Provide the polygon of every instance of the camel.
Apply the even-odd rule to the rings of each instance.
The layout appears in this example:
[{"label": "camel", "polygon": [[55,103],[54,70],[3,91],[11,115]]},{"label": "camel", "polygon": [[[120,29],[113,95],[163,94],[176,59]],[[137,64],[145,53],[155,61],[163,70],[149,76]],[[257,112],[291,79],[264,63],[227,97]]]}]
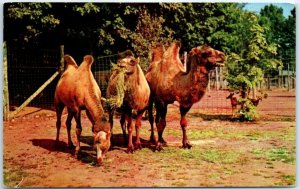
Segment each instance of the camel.
[{"label": "camel", "polygon": [[230,95],[226,97],[226,99],[230,99],[231,104],[232,108],[232,116],[234,116],[234,113],[237,108],[238,103],[238,99],[234,96],[234,92],[232,92],[229,94]]},{"label": "camel", "polygon": [[[119,68],[113,71],[108,84],[107,92],[106,96],[109,98],[117,95],[117,86],[119,81],[123,79],[124,83],[122,84],[125,86],[122,104],[120,109],[122,114],[120,121],[123,133],[124,141],[126,143],[126,127],[125,120],[128,126],[127,126],[129,138],[126,153],[132,153],[136,149],[141,149],[140,134],[141,120],[143,114],[147,108],[150,95],[150,89],[143,72],[139,64],[139,58],[134,58],[133,54],[130,50],[122,54],[117,63]],[[136,114],[135,118],[136,138],[135,145],[133,145],[132,140],[132,133],[134,112]],[[111,109],[109,119],[110,119],[111,131],[113,127],[113,115],[115,109]],[[121,74],[120,69],[125,69],[125,74]]]},{"label": "camel", "polygon": [[74,59],[69,55],[65,55],[64,58],[66,64],[65,69],[56,87],[54,100],[56,109],[57,119],[56,126],[57,128],[56,143],[59,144],[59,136],[61,124],[61,118],[64,107],[67,107],[68,115],[66,122],[68,137],[68,146],[73,147],[70,134],[71,126],[71,122],[74,116],[76,123],[76,130],[77,142],[75,150],[75,155],[78,159],[80,150],[80,137],[82,129],[81,122],[81,110],[85,109],[88,117],[92,124],[92,129],[94,137],[94,142],[97,152],[97,158],[96,156],[97,163],[101,164],[105,155],[110,147],[110,135],[111,137],[110,126],[108,121],[108,117],[104,112],[101,102],[101,93],[97,84],[91,71],[91,66],[94,60],[91,55],[86,55],[83,60],[82,64],[78,67]]},{"label": "camel", "polygon": [[198,102],[203,96],[208,85],[208,75],[210,70],[217,66],[222,66],[225,59],[224,53],[216,50],[208,46],[199,46],[194,48],[189,52],[187,62],[187,69],[185,72],[179,57],[179,52],[181,45],[180,43],[173,43],[162,54],[158,49],[163,49],[161,45],[155,48],[153,51],[155,59],[153,59],[149,68],[146,74],[146,78],[149,84],[151,91],[151,95],[149,105],[149,119],[151,126],[151,133],[150,140],[153,141],[153,124],[154,118],[151,110],[154,101],[156,109],[156,120],[155,118],[158,134],[158,139],[160,143],[164,144],[166,143],[163,137],[163,132],[166,126],[166,122],[167,106],[175,101],[179,102],[181,117],[180,124],[182,129],[183,137],[182,142],[183,146],[181,147],[190,149],[192,146],[189,141],[186,134],[187,122],[186,115],[194,103]]}]

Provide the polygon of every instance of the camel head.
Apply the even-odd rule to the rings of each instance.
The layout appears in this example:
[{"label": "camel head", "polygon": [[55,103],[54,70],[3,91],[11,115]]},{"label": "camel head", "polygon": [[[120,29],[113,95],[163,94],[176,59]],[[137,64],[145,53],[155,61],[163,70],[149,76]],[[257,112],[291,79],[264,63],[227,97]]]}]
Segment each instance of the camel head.
[{"label": "camel head", "polygon": [[230,99],[234,96],[234,92],[232,92],[229,94],[230,95],[226,97],[226,99]]},{"label": "camel head", "polygon": [[140,61],[140,59],[138,58],[136,58],[132,55],[134,54],[129,54],[131,55],[128,55],[122,58],[119,58],[117,63],[120,68],[125,68],[126,70],[126,74],[129,75],[134,73],[136,65],[138,65]]},{"label": "camel head", "polygon": [[202,45],[204,46],[199,46],[192,49],[189,54],[190,57],[197,57],[197,63],[200,65],[204,66],[209,70],[210,70],[218,66],[224,66],[225,58],[225,54],[222,52],[214,49],[206,45]]},{"label": "camel head", "polygon": [[104,158],[110,147],[111,143],[110,141],[111,135],[110,125],[107,116],[102,115],[104,116],[103,117],[95,123],[93,131],[94,137],[94,147],[96,148],[97,154],[97,162],[100,166],[102,163]]}]

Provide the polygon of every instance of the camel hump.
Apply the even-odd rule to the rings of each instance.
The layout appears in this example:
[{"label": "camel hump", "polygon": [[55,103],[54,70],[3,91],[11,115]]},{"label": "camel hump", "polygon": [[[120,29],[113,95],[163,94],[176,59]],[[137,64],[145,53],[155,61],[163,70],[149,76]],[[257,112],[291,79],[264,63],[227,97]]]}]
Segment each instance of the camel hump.
[{"label": "camel hump", "polygon": [[91,65],[94,61],[94,59],[92,55],[87,55],[85,56],[84,57],[84,61],[88,63],[88,65]]},{"label": "camel hump", "polygon": [[175,57],[179,56],[179,51],[181,47],[181,43],[177,41],[178,42],[174,42],[171,46],[173,50],[172,53],[174,58]]},{"label": "camel hump", "polygon": [[164,46],[162,44],[158,44],[152,49],[152,53],[151,62],[158,61],[162,59],[164,51],[165,51]]},{"label": "camel hump", "polygon": [[65,67],[67,70],[68,66],[73,66],[77,68],[78,68],[78,66],[76,62],[75,61],[72,56],[68,55],[65,55],[64,58],[65,63]]}]

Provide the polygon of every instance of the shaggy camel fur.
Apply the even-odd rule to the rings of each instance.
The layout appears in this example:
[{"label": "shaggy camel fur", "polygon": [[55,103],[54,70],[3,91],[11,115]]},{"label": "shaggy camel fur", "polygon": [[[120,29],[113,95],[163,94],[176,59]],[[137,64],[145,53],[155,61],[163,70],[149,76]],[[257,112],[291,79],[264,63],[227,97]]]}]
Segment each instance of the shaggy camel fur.
[{"label": "shaggy camel fur", "polygon": [[152,131],[150,140],[153,141],[153,119],[151,108],[154,101],[156,108],[156,118],[155,120],[158,132],[159,142],[164,143],[165,142],[162,136],[166,125],[167,106],[175,101],[179,101],[181,117],[180,123],[183,134],[183,148],[191,148],[191,144],[189,142],[186,134],[187,122],[186,115],[194,103],[198,102],[202,98],[205,93],[206,88],[208,84],[208,74],[210,70],[224,62],[225,58],[224,53],[207,46],[200,46],[192,49],[188,54],[187,67],[187,71],[185,72],[179,57],[180,43],[172,43],[170,47],[163,53],[155,54],[158,49],[164,49],[160,46],[158,46],[155,51],[153,51],[155,59],[152,62],[146,75],[146,78],[149,84],[151,90],[151,94],[149,106],[149,113],[151,128]]},{"label": "shaggy camel fur", "polygon": [[[116,92],[117,92],[116,88],[118,80],[120,80],[120,77],[124,77],[124,83],[125,89],[124,94],[123,103],[120,108],[122,113],[120,121],[123,133],[124,141],[126,143],[126,128],[125,119],[127,122],[128,126],[127,126],[129,138],[128,140],[127,153],[132,153],[136,149],[141,149],[140,134],[141,120],[144,112],[147,108],[150,95],[150,89],[143,72],[139,65],[139,59],[134,58],[133,54],[127,52],[124,57],[119,59],[117,64],[120,69],[125,68],[125,74],[121,75],[118,69],[114,70],[111,76],[108,84],[107,93],[107,98],[109,98],[117,95]],[[135,121],[136,134],[136,138],[135,145],[134,147],[132,141],[133,117],[133,113],[136,113]],[[114,109],[110,109],[110,116],[111,131],[113,126],[113,119]]]},{"label": "shaggy camel fur", "polygon": [[68,116],[66,122],[68,137],[68,146],[72,147],[73,145],[70,134],[72,117],[74,117],[76,122],[76,130],[77,142],[75,152],[77,159],[80,149],[80,137],[82,129],[81,122],[81,110],[85,109],[88,117],[93,125],[94,143],[97,150],[97,162],[101,164],[105,155],[110,147],[110,139],[111,133],[107,115],[105,115],[101,102],[101,92],[91,72],[91,66],[94,60],[92,56],[88,55],[84,57],[82,64],[78,67],[72,56],[66,55],[64,57],[66,63],[65,70],[60,79],[57,85],[55,93],[55,103],[57,118],[56,126],[57,130],[56,142],[59,143],[59,135],[61,124],[61,117],[64,107],[66,106],[68,110]]}]

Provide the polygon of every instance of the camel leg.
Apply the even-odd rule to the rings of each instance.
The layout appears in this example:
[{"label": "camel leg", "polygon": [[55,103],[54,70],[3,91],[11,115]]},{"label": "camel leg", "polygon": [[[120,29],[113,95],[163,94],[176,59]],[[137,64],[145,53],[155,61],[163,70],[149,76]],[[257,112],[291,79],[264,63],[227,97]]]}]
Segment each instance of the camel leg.
[{"label": "camel leg", "polygon": [[127,144],[127,140],[126,137],[127,139],[126,134],[126,125],[125,121],[127,121],[125,119],[126,117],[124,113],[121,114],[120,123],[123,135],[124,146],[128,145]]},{"label": "camel leg", "polygon": [[142,116],[144,112],[145,111],[141,111],[139,112],[138,113],[138,114],[136,118],[135,128],[136,130],[136,138],[135,145],[135,149],[142,149],[142,146],[140,140],[140,132],[141,122]]},{"label": "camel leg", "polygon": [[86,114],[88,118],[92,124],[92,133],[94,133],[94,124],[95,124],[91,114],[86,108]]},{"label": "camel leg", "polygon": [[133,153],[134,149],[134,147],[132,141],[132,130],[133,124],[132,117],[127,115],[126,114],[126,119],[128,123],[128,136],[129,134],[128,142],[128,146],[126,152],[129,153]]},{"label": "camel leg", "polygon": [[77,142],[75,150],[75,154],[76,158],[79,158],[80,144],[80,138],[82,130],[81,121],[81,115],[80,117],[81,112],[80,110],[75,114],[76,126],[76,130]]},{"label": "camel leg", "polygon": [[150,96],[148,110],[148,115],[151,128],[150,142],[153,143],[155,142],[154,128],[153,126],[154,122],[153,109],[153,101],[151,97]]},{"label": "camel leg", "polygon": [[186,133],[187,121],[186,117],[185,117],[188,111],[190,110],[191,106],[186,108],[187,107],[180,106],[181,119],[180,124],[182,129],[183,137],[183,141],[182,139],[183,146],[181,147],[190,149],[192,146],[188,140]]},{"label": "camel leg", "polygon": [[[163,139],[162,134],[163,136],[163,132],[166,126],[166,119],[167,109],[167,105],[162,105],[157,108],[157,113],[159,108],[160,109],[159,112],[160,110],[159,117],[160,117],[159,121],[157,125],[158,135],[158,141],[162,144],[166,144],[166,141]],[[158,121],[158,120],[159,119],[155,120]]]},{"label": "camel leg", "polygon": [[71,122],[74,116],[73,112],[71,112],[68,108],[68,116],[66,122],[67,131],[68,137],[68,146],[69,148],[73,148],[74,146],[71,139]]},{"label": "camel leg", "polygon": [[56,114],[57,118],[56,125],[57,130],[56,141],[56,145],[60,144],[59,143],[59,136],[61,125],[61,118],[64,107],[65,106],[61,103],[60,103],[56,105]]},{"label": "camel leg", "polygon": [[110,137],[111,143],[111,149],[114,145],[113,132],[113,119],[114,111],[113,110],[109,112],[109,120],[111,131],[111,139]]}]

